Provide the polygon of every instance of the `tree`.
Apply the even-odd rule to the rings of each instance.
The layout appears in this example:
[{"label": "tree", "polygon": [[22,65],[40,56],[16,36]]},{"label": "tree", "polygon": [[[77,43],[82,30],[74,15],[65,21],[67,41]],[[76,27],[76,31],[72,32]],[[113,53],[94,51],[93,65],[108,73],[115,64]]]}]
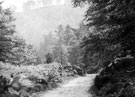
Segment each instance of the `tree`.
[{"label": "tree", "polygon": [[134,46],[135,38],[135,17],[134,19],[135,13],[135,1],[133,0],[128,1],[126,0],[73,0],[75,6],[79,6],[87,3],[89,7],[87,11],[85,16],[86,26],[90,29],[92,29],[92,33],[88,34],[90,35],[84,39],[83,44],[83,48],[84,46],[86,53],[90,52],[91,56],[97,53],[101,60],[104,61],[108,59],[113,60],[114,57],[121,53],[126,54],[127,51],[131,51],[131,53],[134,57],[135,55],[135,44]]},{"label": "tree", "polygon": [[81,26],[84,24],[80,24],[80,28],[77,29],[73,28],[68,25],[65,27],[64,36],[64,40],[63,38],[64,44],[67,48],[68,52],[68,61],[73,65],[77,65],[81,64],[82,61],[81,56],[82,56],[81,53],[82,52],[80,46],[79,45],[82,40],[83,36],[84,36],[85,30],[82,31],[82,29],[86,28]]},{"label": "tree", "polygon": [[47,64],[52,63],[53,59],[53,58],[52,54],[48,53],[47,53],[45,57],[46,57],[46,62]]},{"label": "tree", "polygon": [[32,44],[31,46],[29,43],[29,45],[25,43],[25,42],[22,38],[16,37],[18,42],[17,45],[19,46],[14,48],[13,47],[12,51],[14,54],[15,55],[11,57],[10,60],[6,61],[9,63],[11,63],[15,65],[26,65],[37,64],[35,65],[40,64],[42,63],[40,58],[39,57],[38,53],[37,52],[34,48]]},{"label": "tree", "polygon": [[13,49],[20,46],[20,43],[16,40],[18,40],[16,36],[15,35],[16,30],[15,32],[15,25],[14,27],[13,21],[15,20],[12,15],[12,13],[10,9],[3,9],[2,7],[2,3],[0,3],[0,61],[7,62],[5,61],[10,62],[10,59],[12,59],[12,57],[16,57],[16,56],[13,51]]},{"label": "tree", "polygon": [[66,65],[67,61],[67,50],[65,45],[64,44],[64,27],[61,25],[59,25],[57,31],[55,31],[55,32],[57,36],[57,40],[55,41],[57,41],[54,47],[53,54],[54,52],[54,59],[62,64],[63,66]]},{"label": "tree", "polygon": [[16,37],[17,45],[16,43],[17,46],[12,49],[12,51],[14,54],[14,56],[10,56],[12,57],[6,61],[9,63],[10,63],[18,65],[22,63],[23,63],[24,59],[24,56],[25,50],[24,50],[26,45],[25,41],[21,38],[17,36]]},{"label": "tree", "polygon": [[49,53],[53,53],[53,48],[56,42],[56,40],[53,34],[51,33],[53,32],[48,33],[50,34],[44,35],[44,41],[40,43],[40,47],[38,52],[40,57],[41,58],[44,63],[45,61],[45,55]]},{"label": "tree", "polygon": [[34,49],[33,45],[29,44],[30,45],[26,45],[24,49],[23,57],[23,61],[22,64],[27,65],[35,64],[38,65],[39,63],[38,62],[40,61],[39,58],[37,51]]},{"label": "tree", "polygon": [[59,26],[57,32],[56,30],[57,38],[57,42],[55,47],[54,45],[54,59],[55,59],[59,62],[66,66],[69,62],[69,64],[78,66],[82,67],[85,65],[82,62],[82,49],[80,48],[80,44],[83,38],[88,30],[84,25],[83,23],[80,23],[80,27],[77,29],[73,28],[69,25],[68,25],[65,27],[64,27],[61,25]]}]

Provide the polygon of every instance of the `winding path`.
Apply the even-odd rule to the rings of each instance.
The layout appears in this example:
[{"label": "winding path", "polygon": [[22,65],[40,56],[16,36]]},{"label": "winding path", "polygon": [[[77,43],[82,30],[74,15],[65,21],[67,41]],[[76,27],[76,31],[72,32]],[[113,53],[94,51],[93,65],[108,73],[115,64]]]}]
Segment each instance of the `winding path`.
[{"label": "winding path", "polygon": [[93,80],[95,76],[95,74],[90,74],[88,75],[87,75],[83,77],[79,77],[72,80],[65,84],[61,85],[62,86],[58,88],[53,90],[48,91],[44,93],[42,93],[39,95],[37,96],[40,97],[92,97],[88,92],[89,89],[93,83]]}]

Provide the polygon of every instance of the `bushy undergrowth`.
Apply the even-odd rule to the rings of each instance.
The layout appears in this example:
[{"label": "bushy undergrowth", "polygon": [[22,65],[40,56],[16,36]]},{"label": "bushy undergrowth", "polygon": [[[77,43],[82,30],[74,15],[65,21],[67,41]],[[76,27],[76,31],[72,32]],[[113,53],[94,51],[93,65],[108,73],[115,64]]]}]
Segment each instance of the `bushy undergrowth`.
[{"label": "bushy undergrowth", "polygon": [[90,91],[93,95],[93,97],[135,97],[135,66],[134,62],[135,64],[134,58],[129,58],[125,57],[123,58],[119,58],[116,63],[111,63],[113,64],[108,65],[108,67],[104,68],[99,75],[97,75],[94,81],[94,85],[91,87]]},{"label": "bushy undergrowth", "polygon": [[10,64],[6,64],[1,62],[0,65],[0,97],[31,97],[29,96],[36,92],[43,91],[57,87],[58,84],[56,83],[60,83],[62,80],[62,74],[61,76],[62,69],[61,65],[58,63],[45,64],[41,64],[36,66],[32,65],[28,66],[15,66]]}]

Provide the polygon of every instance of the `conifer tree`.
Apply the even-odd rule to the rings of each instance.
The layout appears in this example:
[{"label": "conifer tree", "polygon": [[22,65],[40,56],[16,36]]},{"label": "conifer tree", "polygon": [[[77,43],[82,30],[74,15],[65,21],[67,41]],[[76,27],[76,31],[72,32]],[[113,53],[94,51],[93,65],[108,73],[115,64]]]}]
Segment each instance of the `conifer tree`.
[{"label": "conifer tree", "polygon": [[85,37],[82,43],[82,47],[84,47],[87,55],[90,51],[90,54],[94,55],[96,52],[101,59],[102,60],[106,60],[108,59],[113,60],[114,57],[120,54],[122,54],[125,56],[127,51],[131,51],[131,55],[135,56],[135,17],[134,19],[135,13],[135,1],[133,0],[73,0],[74,4],[74,6],[81,6],[85,4],[86,4],[89,6],[87,12],[86,10],[85,19],[86,25],[90,30],[91,28],[91,32],[88,37]]}]

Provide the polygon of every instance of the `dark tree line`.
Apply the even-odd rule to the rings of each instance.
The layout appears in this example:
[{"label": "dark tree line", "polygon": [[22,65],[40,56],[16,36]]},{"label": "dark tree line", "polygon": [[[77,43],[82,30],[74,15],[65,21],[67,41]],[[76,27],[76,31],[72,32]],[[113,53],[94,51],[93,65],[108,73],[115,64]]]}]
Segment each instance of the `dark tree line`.
[{"label": "dark tree line", "polygon": [[[135,56],[135,17],[134,19],[135,13],[135,1],[133,0],[73,0],[74,6],[81,6],[87,4],[88,6],[88,10],[86,11],[85,18],[86,26],[90,29],[88,37],[85,37],[82,42],[82,47],[85,51],[85,58],[89,58],[89,57],[98,59],[98,60],[100,64],[99,65],[107,61],[111,61],[114,60],[115,57],[120,56],[125,56],[128,54]],[[93,61],[95,60],[90,60]]]}]

